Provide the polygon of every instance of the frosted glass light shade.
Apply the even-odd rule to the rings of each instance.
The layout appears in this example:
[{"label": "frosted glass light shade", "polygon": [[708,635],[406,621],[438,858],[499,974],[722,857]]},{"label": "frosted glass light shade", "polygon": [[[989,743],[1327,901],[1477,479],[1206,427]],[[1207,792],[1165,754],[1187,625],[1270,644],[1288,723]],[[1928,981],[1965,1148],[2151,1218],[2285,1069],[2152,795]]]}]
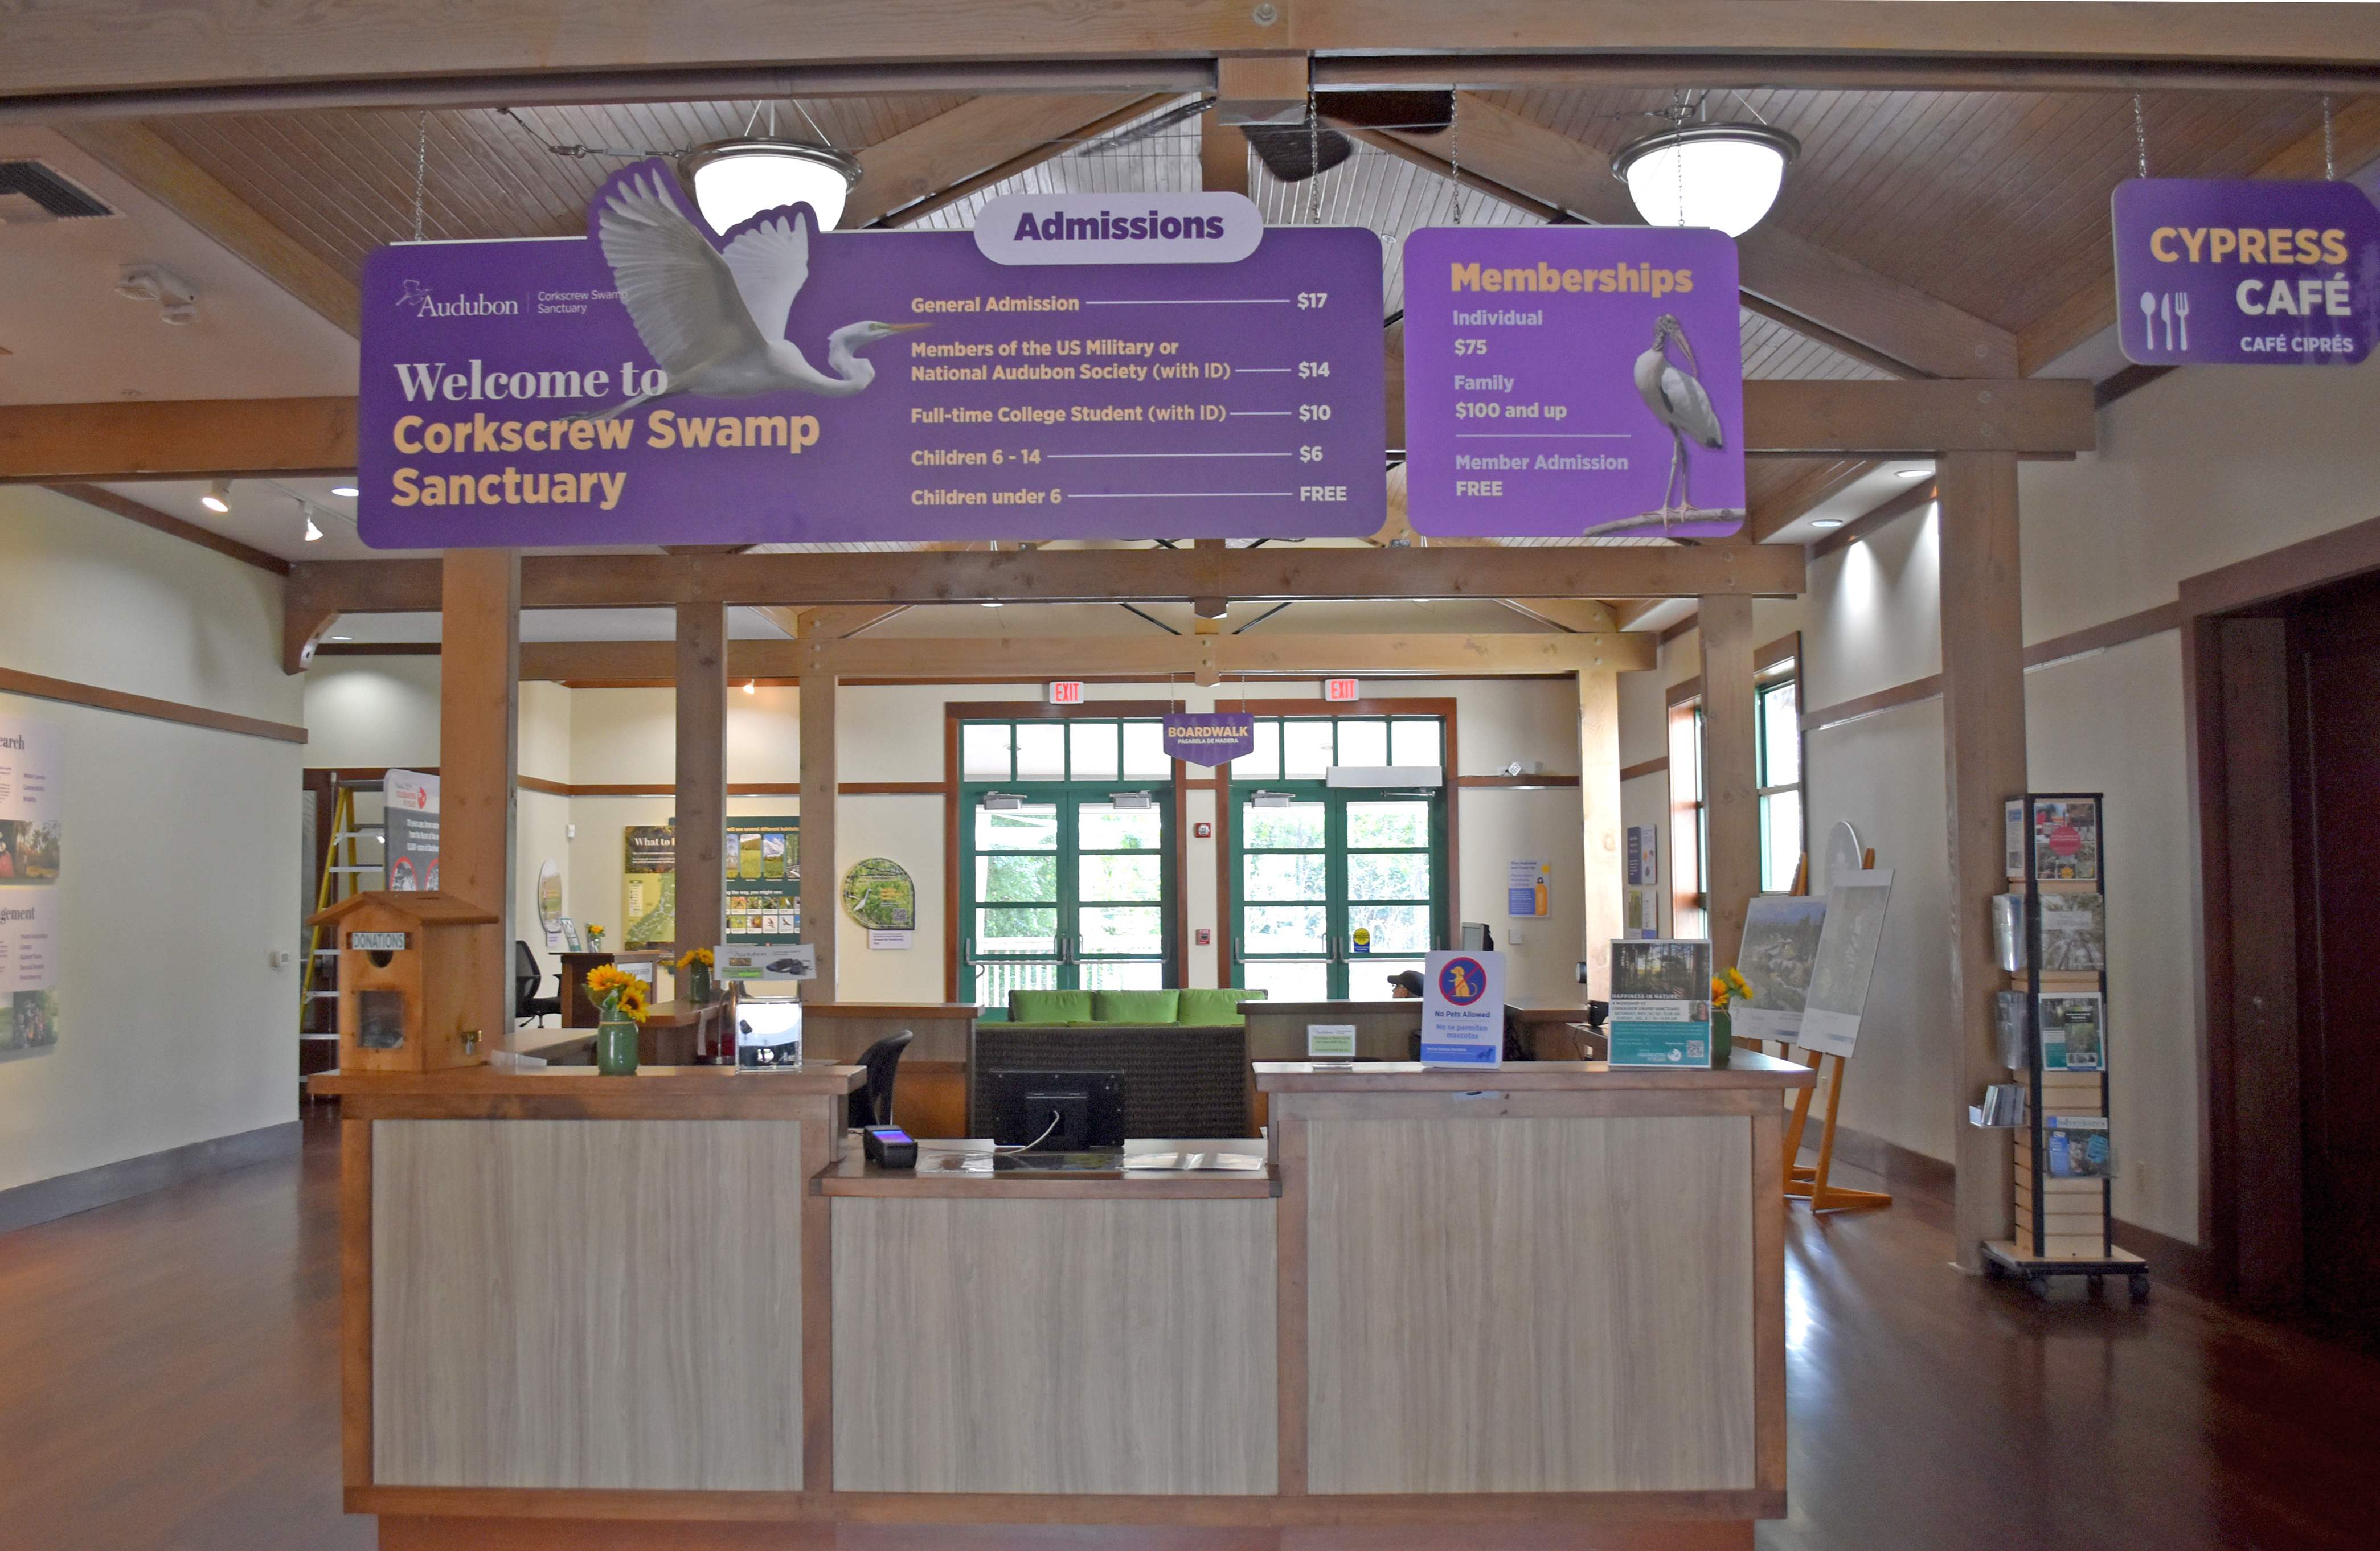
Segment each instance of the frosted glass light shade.
[{"label": "frosted glass light shade", "polygon": [[833,229],[862,171],[855,162],[829,149],[785,141],[744,139],[706,145],[690,153],[684,162],[699,210],[713,232],[722,234],[763,211],[800,203],[810,204],[822,229]]},{"label": "frosted glass light shade", "polygon": [[1791,135],[1762,126],[1698,124],[1664,131],[1625,147],[1613,157],[1614,169],[1626,180],[1634,204],[1649,225],[1710,227],[1734,237],[1752,228],[1768,212],[1779,192],[1786,164],[1798,153],[1799,144]]}]

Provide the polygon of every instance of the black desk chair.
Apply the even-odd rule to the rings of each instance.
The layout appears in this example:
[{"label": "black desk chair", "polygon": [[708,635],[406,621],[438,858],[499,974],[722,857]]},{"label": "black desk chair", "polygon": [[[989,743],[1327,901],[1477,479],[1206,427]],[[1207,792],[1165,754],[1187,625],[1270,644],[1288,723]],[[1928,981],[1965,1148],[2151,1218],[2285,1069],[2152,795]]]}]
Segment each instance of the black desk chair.
[{"label": "black desk chair", "polygon": [[526,940],[516,939],[516,996],[515,1015],[516,1024],[533,1020],[541,1022],[544,1015],[561,1016],[563,1010],[560,997],[540,998],[535,994],[543,977],[538,962]]},{"label": "black desk chair", "polygon": [[867,1072],[866,1084],[849,1095],[847,1124],[853,1128],[892,1124],[894,1083],[900,1057],[914,1037],[914,1032],[906,1030],[874,1042],[860,1057],[858,1062]]}]

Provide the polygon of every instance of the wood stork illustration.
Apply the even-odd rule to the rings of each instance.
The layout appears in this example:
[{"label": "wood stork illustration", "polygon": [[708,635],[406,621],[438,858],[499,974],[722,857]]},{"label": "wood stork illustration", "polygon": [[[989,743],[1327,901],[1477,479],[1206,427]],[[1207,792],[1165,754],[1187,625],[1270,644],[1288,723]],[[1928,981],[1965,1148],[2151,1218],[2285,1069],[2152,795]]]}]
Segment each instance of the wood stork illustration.
[{"label": "wood stork illustration", "polygon": [[808,212],[769,219],[739,234],[721,252],[648,177],[638,175],[613,193],[600,215],[600,243],[643,345],[668,375],[668,385],[586,418],[610,419],[655,399],[684,394],[740,399],[786,390],[832,396],[857,395],[874,381],[875,367],[856,352],[884,338],[929,325],[861,321],[829,334],[827,362],[832,375],[812,367],[800,348],[784,338],[793,304],[808,277],[810,236]]},{"label": "wood stork illustration", "polygon": [[[1684,516],[1690,509],[1688,437],[1706,448],[1718,449],[1724,445],[1724,433],[1709,397],[1698,380],[1693,348],[1678,318],[1666,312],[1657,319],[1652,346],[1635,360],[1633,382],[1650,411],[1669,428],[1673,442],[1673,457],[1658,515],[1665,524],[1673,516]],[[1681,371],[1669,358],[1668,345],[1673,339],[1684,357],[1686,369]]]}]

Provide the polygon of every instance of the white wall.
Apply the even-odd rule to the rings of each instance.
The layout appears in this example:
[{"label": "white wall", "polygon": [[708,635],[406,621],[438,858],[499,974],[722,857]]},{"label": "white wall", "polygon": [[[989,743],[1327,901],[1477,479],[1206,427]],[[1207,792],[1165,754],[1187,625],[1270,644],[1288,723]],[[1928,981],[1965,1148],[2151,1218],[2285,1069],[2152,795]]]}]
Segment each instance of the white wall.
[{"label": "white wall", "polygon": [[[267,952],[298,947],[301,745],[0,694],[0,713],[51,721],[64,728],[60,1036],[55,1047],[0,1054],[0,1189],[294,1120],[297,1107],[297,972],[269,968]],[[0,503],[0,661],[17,670],[285,723],[301,721],[301,684],[279,672],[279,578],[36,487],[3,486]]]}]

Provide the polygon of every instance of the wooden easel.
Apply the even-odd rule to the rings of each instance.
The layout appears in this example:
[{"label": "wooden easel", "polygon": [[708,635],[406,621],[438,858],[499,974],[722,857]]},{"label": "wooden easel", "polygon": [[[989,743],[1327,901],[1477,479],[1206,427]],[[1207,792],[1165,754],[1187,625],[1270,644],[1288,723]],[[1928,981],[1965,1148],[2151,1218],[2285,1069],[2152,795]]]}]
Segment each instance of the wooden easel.
[{"label": "wooden easel", "polygon": [[[1799,1091],[1783,1146],[1786,1198],[1808,1201],[1814,1212],[1881,1208],[1892,1205],[1892,1196],[1887,1193],[1831,1185],[1830,1175],[1840,1097],[1848,1059],[1836,1055],[1831,1074],[1826,1072],[1827,1053],[1813,1051],[1803,1055],[1802,1063],[1827,1077],[1828,1100],[1822,1120],[1818,1158],[1815,1167],[1797,1162],[1816,1085]],[[1792,893],[1807,894],[1809,858],[1804,854],[1797,870]],[[1876,853],[1869,847],[1863,857],[1863,869],[1873,869]],[[1791,1044],[1780,1042],[1789,1052]]]}]

